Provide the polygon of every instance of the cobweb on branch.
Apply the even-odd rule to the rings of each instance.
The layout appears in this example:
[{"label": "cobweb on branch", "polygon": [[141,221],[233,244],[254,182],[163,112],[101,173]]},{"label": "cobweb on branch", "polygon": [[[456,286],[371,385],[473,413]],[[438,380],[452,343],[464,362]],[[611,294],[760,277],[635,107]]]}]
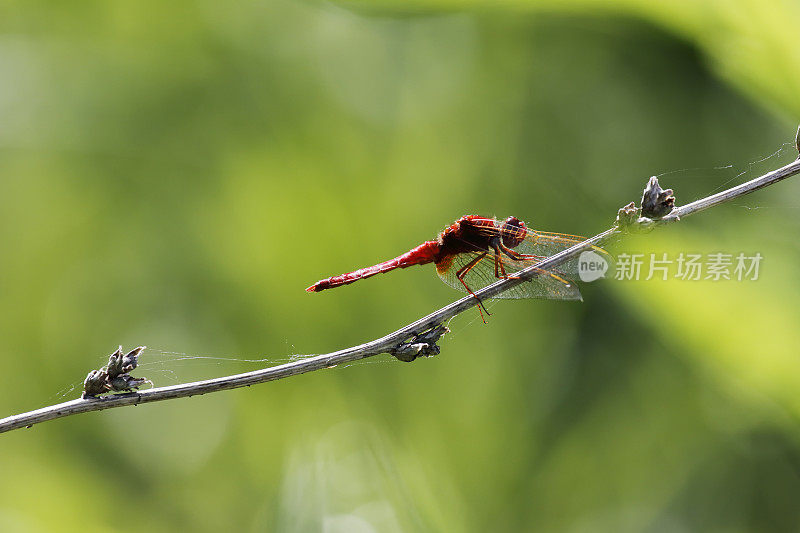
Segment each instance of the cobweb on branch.
[{"label": "cobweb on branch", "polygon": [[[683,179],[690,178],[694,181],[708,181],[714,183],[714,187],[706,192],[695,196],[681,203],[687,203],[719,192],[729,187],[737,181],[744,182],[764,173],[770,161],[782,159],[787,156],[789,161],[796,159],[797,155],[795,144],[791,142],[786,142],[776,151],[752,161],[740,167],[732,163],[710,167],[694,167],[671,170],[655,175],[658,179],[669,175],[669,185],[675,182],[679,183]],[[718,184],[720,173],[731,170],[735,174],[723,182]]]}]

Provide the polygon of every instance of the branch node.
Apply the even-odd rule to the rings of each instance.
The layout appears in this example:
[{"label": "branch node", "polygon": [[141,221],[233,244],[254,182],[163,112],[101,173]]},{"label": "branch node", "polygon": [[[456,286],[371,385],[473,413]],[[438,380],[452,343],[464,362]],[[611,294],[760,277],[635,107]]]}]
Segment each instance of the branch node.
[{"label": "branch node", "polygon": [[636,207],[633,201],[619,210],[615,223],[615,226],[621,231],[625,233],[645,233],[650,231],[655,227],[655,223],[651,219],[641,216],[641,209]]},{"label": "branch node", "polygon": [[401,361],[406,362],[411,362],[420,357],[431,357],[440,354],[440,347],[436,344],[443,335],[449,332],[448,328],[442,324],[439,325],[422,333],[421,333],[410,340],[402,343],[388,351],[389,353]]},{"label": "branch node", "polygon": [[639,209],[637,209],[634,202],[631,202],[618,210],[618,214],[615,223],[616,226],[623,230],[634,224],[638,219],[640,214]]}]

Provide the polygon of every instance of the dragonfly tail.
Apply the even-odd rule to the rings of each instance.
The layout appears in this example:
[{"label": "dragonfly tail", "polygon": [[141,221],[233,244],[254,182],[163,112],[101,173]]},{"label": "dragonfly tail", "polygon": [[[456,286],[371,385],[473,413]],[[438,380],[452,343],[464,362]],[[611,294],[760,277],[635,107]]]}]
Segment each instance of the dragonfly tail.
[{"label": "dragonfly tail", "polygon": [[402,255],[390,260],[368,267],[351,272],[321,280],[307,288],[305,292],[316,292],[344,285],[382,273],[388,272],[398,268],[405,268],[415,265],[420,265],[434,262],[439,249],[439,244],[435,241],[428,241]]}]

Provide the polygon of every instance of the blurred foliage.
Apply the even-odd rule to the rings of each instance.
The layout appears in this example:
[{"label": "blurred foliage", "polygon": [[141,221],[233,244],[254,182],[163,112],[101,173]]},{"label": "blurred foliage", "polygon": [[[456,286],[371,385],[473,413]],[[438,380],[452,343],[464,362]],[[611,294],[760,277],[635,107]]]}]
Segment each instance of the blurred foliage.
[{"label": "blurred foliage", "polygon": [[[683,203],[794,159],[790,140],[800,113],[800,50],[795,43],[800,7],[789,1],[620,1],[432,0],[325,3],[278,0],[271,2],[0,2],[0,407],[4,416],[79,396],[70,388],[118,346],[147,345],[139,373],[161,385],[253,369],[266,364],[237,361],[330,351],[376,338],[457,298],[428,267],[411,269],[314,296],[301,290],[317,279],[396,256],[466,213],[520,217],[539,229],[589,235],[607,228],[620,206],[639,197],[648,175],[659,174]],[[72,417],[0,436],[0,531],[265,531],[797,531],[800,462],[797,276],[800,185],[791,180],[618,247],[658,252],[760,252],[765,258],[758,282],[598,282],[584,287],[584,304],[530,301],[494,303],[488,327],[471,312],[455,319],[438,357],[404,365],[388,357],[239,391]]]}]

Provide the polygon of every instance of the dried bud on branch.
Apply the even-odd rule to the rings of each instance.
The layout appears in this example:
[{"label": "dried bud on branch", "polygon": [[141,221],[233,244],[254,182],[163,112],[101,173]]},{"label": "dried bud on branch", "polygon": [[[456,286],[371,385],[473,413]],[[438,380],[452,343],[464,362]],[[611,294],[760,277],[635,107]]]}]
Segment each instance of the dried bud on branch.
[{"label": "dried bud on branch", "polygon": [[109,361],[107,365],[98,370],[91,370],[84,382],[84,391],[81,398],[91,398],[109,392],[130,392],[148,381],[143,378],[136,378],[127,374],[138,366],[138,357],[145,348],[143,345],[136,348],[124,355],[120,345],[119,348],[109,356]]},{"label": "dried bud on branch", "polygon": [[658,219],[668,214],[675,206],[675,199],[672,189],[662,189],[658,181],[657,177],[653,176],[649,180],[647,185],[643,193],[641,204],[641,210],[642,216],[652,219]]},{"label": "dried bud on branch", "polygon": [[107,373],[102,370],[91,370],[84,382],[84,392],[82,396],[83,398],[92,397],[102,394],[109,391],[110,387],[107,381],[108,376]]},{"label": "dried bud on branch", "polygon": [[401,361],[406,362],[411,362],[420,357],[431,357],[440,354],[440,347],[436,344],[443,335],[449,332],[449,328],[441,324],[416,336],[409,341],[402,343],[388,352]]}]

